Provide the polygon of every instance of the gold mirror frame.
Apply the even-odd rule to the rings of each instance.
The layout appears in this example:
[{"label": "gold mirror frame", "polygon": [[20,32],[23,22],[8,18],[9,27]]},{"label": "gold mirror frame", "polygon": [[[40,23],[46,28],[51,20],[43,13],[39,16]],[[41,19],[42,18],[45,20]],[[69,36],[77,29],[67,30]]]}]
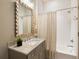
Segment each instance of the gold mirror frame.
[{"label": "gold mirror frame", "polygon": [[[31,36],[37,36],[37,30],[36,17],[36,13],[33,8],[32,10],[30,7],[26,6],[27,7],[33,11],[32,14],[33,14],[32,19],[31,32],[32,33],[28,33],[20,35],[20,36],[24,37]],[[18,23],[18,19],[19,21],[18,14],[18,9],[21,3],[20,0],[17,0],[16,3],[16,15],[15,28],[15,36],[18,36],[19,34],[18,35],[19,31],[18,26],[19,28]]]}]

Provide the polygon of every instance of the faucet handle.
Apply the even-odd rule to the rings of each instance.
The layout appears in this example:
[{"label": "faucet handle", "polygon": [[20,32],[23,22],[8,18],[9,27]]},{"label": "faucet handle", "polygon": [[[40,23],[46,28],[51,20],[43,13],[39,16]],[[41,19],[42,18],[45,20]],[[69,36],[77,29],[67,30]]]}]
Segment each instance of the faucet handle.
[{"label": "faucet handle", "polygon": [[75,41],[73,39],[69,41],[73,43]]}]

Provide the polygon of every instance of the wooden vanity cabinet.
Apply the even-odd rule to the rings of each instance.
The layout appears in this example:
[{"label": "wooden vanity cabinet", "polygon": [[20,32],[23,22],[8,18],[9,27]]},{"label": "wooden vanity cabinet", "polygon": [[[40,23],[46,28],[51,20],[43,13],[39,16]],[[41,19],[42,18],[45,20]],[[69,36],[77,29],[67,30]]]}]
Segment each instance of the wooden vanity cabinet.
[{"label": "wooden vanity cabinet", "polygon": [[45,50],[46,52],[45,45],[45,41],[40,44],[28,54],[26,55],[22,53],[9,49],[9,59],[45,59]]},{"label": "wooden vanity cabinet", "polygon": [[44,42],[37,47],[30,53],[29,52],[28,59],[45,59],[45,42]]}]

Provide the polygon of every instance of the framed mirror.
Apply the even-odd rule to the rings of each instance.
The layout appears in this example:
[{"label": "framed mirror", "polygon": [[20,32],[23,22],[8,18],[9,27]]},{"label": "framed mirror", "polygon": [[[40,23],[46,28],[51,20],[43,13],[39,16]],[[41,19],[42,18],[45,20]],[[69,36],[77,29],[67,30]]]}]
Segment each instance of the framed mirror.
[{"label": "framed mirror", "polygon": [[26,36],[31,35],[29,36],[33,35],[32,36],[37,32],[36,29],[36,25],[35,18],[33,17],[35,17],[33,13],[33,8],[30,7],[26,4],[22,2],[24,0],[20,1],[22,0],[17,0],[16,3],[16,24],[15,33],[16,31],[15,35],[18,36],[16,35]]}]

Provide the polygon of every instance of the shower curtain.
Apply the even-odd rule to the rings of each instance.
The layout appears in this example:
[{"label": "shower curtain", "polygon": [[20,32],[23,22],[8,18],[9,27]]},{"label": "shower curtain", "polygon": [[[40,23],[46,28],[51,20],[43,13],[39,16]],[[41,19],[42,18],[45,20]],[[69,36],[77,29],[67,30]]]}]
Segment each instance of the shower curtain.
[{"label": "shower curtain", "polygon": [[46,39],[46,51],[47,49],[46,54],[46,59],[55,59],[55,55],[56,45],[56,12],[48,12],[50,13],[46,13],[42,14],[44,13],[38,15],[38,30],[39,28],[38,35],[41,39],[42,38]]}]

